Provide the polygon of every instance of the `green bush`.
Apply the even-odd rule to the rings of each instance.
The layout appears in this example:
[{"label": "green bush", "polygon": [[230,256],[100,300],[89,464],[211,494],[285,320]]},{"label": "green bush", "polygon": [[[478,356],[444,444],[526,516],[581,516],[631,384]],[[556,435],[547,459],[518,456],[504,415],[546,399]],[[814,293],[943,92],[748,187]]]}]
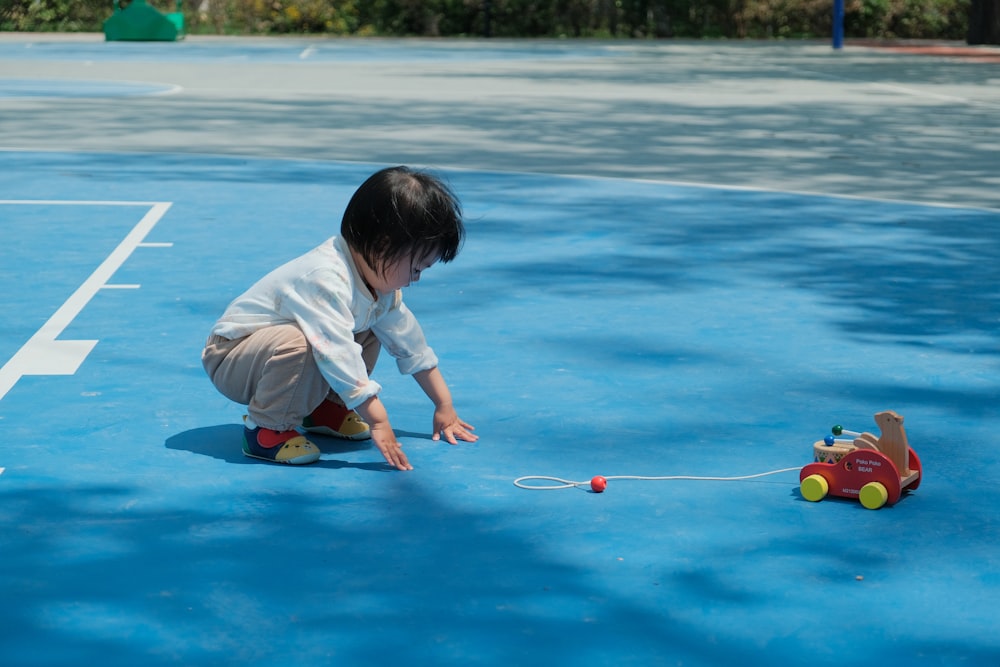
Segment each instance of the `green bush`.
[{"label": "green bush", "polygon": [[848,0],[845,13],[845,31],[849,36],[886,39],[907,38],[963,39],[965,35],[968,22],[969,0]]},{"label": "green bush", "polygon": [[110,0],[0,0],[0,31],[50,31],[71,32],[100,30],[103,22],[110,14],[113,6]]},{"label": "green bush", "polygon": [[[487,34],[498,37],[748,38],[828,37],[832,28],[832,0],[187,0],[183,7],[189,32],[229,34],[303,34],[413,36],[463,36]],[[969,0],[846,0],[845,29],[847,37],[888,38],[964,39],[968,23]],[[43,31],[98,31],[113,9],[112,0],[0,0],[0,30]],[[152,5],[164,11],[173,11],[175,0],[151,0]]]},{"label": "green bush", "polygon": [[228,2],[229,7],[227,13],[237,19],[237,25],[243,25],[245,32],[278,34],[297,33],[317,33],[350,34],[357,32],[357,10],[352,1],[334,2],[327,0],[245,0],[241,2]]}]

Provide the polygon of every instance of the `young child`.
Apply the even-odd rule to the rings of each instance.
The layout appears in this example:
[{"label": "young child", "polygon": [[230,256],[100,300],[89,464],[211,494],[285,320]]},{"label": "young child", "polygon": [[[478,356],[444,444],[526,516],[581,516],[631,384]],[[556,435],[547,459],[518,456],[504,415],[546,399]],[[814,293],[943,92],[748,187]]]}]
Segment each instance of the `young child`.
[{"label": "young child", "polygon": [[317,461],[321,451],[295,428],[356,440],[371,438],[389,464],[400,470],[413,469],[393,431],[379,395],[381,386],[369,377],[383,345],[396,360],[400,373],[412,375],[434,405],[433,439],[476,441],[472,426],[459,418],[435,356],[414,316],[402,301],[401,289],[419,280],[422,272],[436,263],[454,260],[465,238],[460,205],[450,189],[430,174],[400,166],[382,170],[369,177],[352,196],[343,216],[340,235],[269,273],[231,303],[212,329],[201,359],[207,373],[221,394],[249,408],[245,420],[243,452],[248,456],[288,464],[303,464]]}]

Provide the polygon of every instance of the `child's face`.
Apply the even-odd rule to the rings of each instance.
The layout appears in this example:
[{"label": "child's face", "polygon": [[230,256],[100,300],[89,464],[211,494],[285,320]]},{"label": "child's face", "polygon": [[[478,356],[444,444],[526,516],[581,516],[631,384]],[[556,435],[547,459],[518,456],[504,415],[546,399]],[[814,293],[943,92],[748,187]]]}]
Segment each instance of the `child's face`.
[{"label": "child's face", "polygon": [[422,272],[436,263],[437,257],[431,253],[418,259],[412,255],[408,255],[396,262],[388,264],[383,275],[372,275],[371,286],[381,293],[389,293],[408,286],[419,281]]}]

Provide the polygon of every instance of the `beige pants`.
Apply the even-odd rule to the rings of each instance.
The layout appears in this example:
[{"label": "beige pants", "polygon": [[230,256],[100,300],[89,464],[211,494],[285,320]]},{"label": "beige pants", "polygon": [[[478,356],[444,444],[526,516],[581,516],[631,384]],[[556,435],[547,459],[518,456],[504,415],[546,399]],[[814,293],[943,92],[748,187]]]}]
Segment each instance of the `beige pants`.
[{"label": "beige pants", "polygon": [[[282,431],[297,427],[326,397],[343,405],[342,400],[334,394],[318,369],[311,348],[301,330],[293,324],[267,327],[241,339],[231,340],[215,335],[209,337],[202,355],[203,366],[214,385],[227,398],[248,407],[249,417],[261,427]],[[382,347],[370,330],[355,334],[355,340],[362,348],[362,356],[370,376]]]}]

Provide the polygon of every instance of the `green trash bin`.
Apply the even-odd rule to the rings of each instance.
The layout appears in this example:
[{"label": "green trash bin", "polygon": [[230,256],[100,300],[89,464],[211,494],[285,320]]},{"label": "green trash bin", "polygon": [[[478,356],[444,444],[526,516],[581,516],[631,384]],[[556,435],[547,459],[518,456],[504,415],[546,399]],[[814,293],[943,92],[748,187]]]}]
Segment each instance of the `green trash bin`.
[{"label": "green trash bin", "polygon": [[106,41],[175,41],[184,37],[184,17],[180,10],[181,0],[176,1],[177,12],[164,14],[148,4],[145,0],[114,0],[114,12],[103,24]]}]

